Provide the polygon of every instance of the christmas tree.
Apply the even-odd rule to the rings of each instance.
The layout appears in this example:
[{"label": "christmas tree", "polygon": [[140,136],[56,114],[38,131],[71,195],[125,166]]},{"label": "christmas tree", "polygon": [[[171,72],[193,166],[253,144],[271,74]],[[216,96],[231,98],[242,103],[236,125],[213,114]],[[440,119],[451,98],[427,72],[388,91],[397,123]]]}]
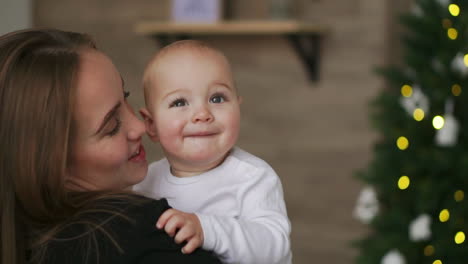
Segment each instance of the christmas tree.
[{"label": "christmas tree", "polygon": [[355,216],[370,226],[365,238],[357,242],[359,253],[356,264],[417,264],[424,263],[439,264],[468,263],[468,241],[464,240],[468,232],[468,197],[464,197],[468,186],[468,0],[416,0],[411,11],[400,18],[405,29],[401,65],[386,67],[378,71],[386,80],[387,86],[372,104],[372,120],[380,136],[374,147],[374,157],[369,166],[357,175],[366,184],[358,199]]}]

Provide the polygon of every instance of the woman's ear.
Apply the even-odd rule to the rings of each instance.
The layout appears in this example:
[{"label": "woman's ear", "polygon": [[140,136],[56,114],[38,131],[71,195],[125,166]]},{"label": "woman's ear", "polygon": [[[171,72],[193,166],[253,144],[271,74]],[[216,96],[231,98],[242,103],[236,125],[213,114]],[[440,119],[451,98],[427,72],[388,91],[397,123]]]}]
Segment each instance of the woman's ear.
[{"label": "woman's ear", "polygon": [[149,111],[145,108],[141,108],[139,111],[139,112],[142,117],[145,124],[146,131],[148,135],[153,142],[156,142],[160,139],[158,139],[156,130],[154,122],[152,116]]}]

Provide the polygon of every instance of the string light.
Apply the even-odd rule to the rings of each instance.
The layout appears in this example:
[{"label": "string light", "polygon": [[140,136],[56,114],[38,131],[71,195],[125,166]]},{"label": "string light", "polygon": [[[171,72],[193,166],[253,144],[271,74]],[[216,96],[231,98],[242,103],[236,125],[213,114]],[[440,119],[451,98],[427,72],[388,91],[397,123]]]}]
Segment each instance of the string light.
[{"label": "string light", "polygon": [[450,39],[453,40],[457,39],[458,35],[458,31],[454,28],[452,28],[454,27],[450,28],[447,30],[447,34]]},{"label": "string light", "polygon": [[434,254],[435,252],[435,248],[431,245],[427,245],[424,249],[424,255],[426,256],[430,256]]},{"label": "string light", "polygon": [[451,20],[447,18],[446,18],[442,20],[442,26],[447,29],[452,27],[452,25],[453,25]]},{"label": "string light", "polygon": [[432,263],[435,264],[442,264],[442,261],[440,260],[436,260]]},{"label": "string light", "polygon": [[465,240],[465,236],[464,232],[460,231],[458,232],[456,233],[458,234],[456,234],[454,239],[456,244],[462,244]]},{"label": "string light", "polygon": [[449,210],[445,209],[443,209],[439,214],[439,218],[440,222],[447,222],[450,218],[450,214]]},{"label": "string light", "polygon": [[453,86],[452,84],[451,91],[454,96],[459,96],[461,94],[462,90],[461,86],[458,84],[454,84]]},{"label": "string light", "polygon": [[421,121],[423,120],[425,115],[424,111],[420,108],[418,108],[414,110],[413,115],[414,119],[417,121]]},{"label": "string light", "polygon": [[455,201],[460,202],[464,199],[464,192],[462,190],[458,190],[454,193],[454,197]]},{"label": "string light", "polygon": [[403,136],[402,136],[398,138],[396,143],[398,148],[401,150],[406,150],[409,146],[409,142],[407,138]]},{"label": "string light", "polygon": [[410,180],[408,176],[401,176],[398,181],[398,185],[399,189],[404,190],[408,188],[410,184]]},{"label": "string light", "polygon": [[437,116],[435,116],[432,121],[433,127],[438,130],[442,128],[443,127],[445,122],[443,117],[439,115]]},{"label": "string light", "polygon": [[412,87],[409,85],[406,84],[401,87],[401,94],[405,97],[410,97],[412,94]]},{"label": "string light", "polygon": [[449,11],[451,15],[455,17],[459,15],[460,13],[460,9],[458,5],[454,4],[450,4],[448,8]]},{"label": "string light", "polygon": [[465,54],[464,57],[464,63],[467,68],[468,66],[468,54]]}]

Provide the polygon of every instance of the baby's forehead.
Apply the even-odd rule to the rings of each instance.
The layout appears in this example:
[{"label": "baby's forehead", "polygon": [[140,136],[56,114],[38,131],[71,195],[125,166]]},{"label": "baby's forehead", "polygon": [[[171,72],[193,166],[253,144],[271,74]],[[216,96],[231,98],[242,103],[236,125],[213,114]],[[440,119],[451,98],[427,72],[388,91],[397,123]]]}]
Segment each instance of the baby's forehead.
[{"label": "baby's forehead", "polygon": [[186,40],[184,41],[179,41],[169,45],[160,50],[151,61],[145,71],[144,78],[144,82],[145,92],[150,93],[148,90],[160,90],[156,84],[159,80],[168,78],[173,75],[167,73],[172,73],[182,65],[185,61],[189,60],[197,62],[204,62],[208,61],[220,66],[218,69],[224,69],[231,77],[231,68],[227,59],[221,51],[202,42],[194,40]]},{"label": "baby's forehead", "polygon": [[164,49],[156,56],[154,61],[156,65],[161,66],[161,64],[180,59],[186,59],[195,58],[199,59],[212,60],[218,62],[227,62],[227,60],[223,54],[219,51],[209,46],[204,45],[190,44],[174,44],[174,46],[170,45]]},{"label": "baby's forehead", "polygon": [[198,64],[202,67],[208,63],[217,67],[221,70],[227,71],[230,76],[231,72],[231,67],[226,57],[219,51],[208,46],[192,45],[177,45],[175,46],[169,46],[160,51],[153,59],[151,63],[148,66],[145,72],[145,79],[155,81],[161,77],[178,70],[183,65],[190,62],[193,66]]}]

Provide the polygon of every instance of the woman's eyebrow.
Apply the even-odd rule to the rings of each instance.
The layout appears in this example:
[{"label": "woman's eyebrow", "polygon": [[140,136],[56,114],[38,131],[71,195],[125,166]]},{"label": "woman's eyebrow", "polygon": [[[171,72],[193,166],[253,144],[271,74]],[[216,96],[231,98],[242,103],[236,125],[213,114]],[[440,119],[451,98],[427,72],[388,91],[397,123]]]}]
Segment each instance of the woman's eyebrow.
[{"label": "woman's eyebrow", "polygon": [[120,107],[121,106],[121,102],[119,101],[105,116],[102,123],[101,124],[98,129],[96,133],[94,134],[97,134],[101,132],[101,131],[109,121],[110,120],[116,115],[116,113]]}]

